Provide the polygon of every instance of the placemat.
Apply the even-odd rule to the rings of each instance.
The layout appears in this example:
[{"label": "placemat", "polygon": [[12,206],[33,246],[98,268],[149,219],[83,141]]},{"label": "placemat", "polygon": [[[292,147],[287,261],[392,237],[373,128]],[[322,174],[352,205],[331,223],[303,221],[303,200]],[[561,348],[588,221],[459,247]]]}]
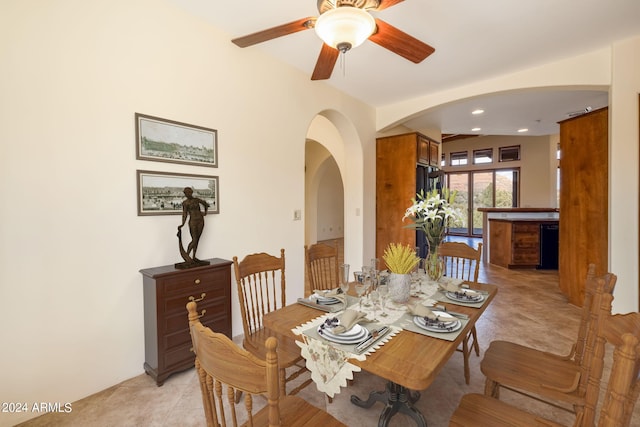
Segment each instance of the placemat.
[{"label": "placemat", "polygon": [[[366,356],[374,352],[398,333],[399,333],[401,329],[395,326],[387,325],[391,330],[375,343],[360,354],[355,353],[355,348],[359,343],[349,344],[342,344],[327,340],[320,336],[317,331],[318,327],[326,318],[332,316],[322,316],[324,319],[311,327],[306,329],[302,333],[307,337],[312,338],[320,341],[327,345],[345,352],[352,354],[352,357],[358,360],[365,360]],[[380,329],[383,325],[379,323],[361,323],[359,324],[370,332],[377,329]]]},{"label": "placemat", "polygon": [[334,304],[327,305],[325,304],[319,304],[314,300],[310,298],[298,298],[297,302],[306,306],[322,311],[331,313],[335,313],[343,310],[347,307],[352,305],[358,302],[358,298],[347,295],[346,306],[345,308],[345,303],[341,302]]},{"label": "placemat", "polygon": [[406,330],[428,336],[449,341],[454,341],[462,331],[467,323],[468,323],[468,319],[457,319],[462,323],[462,327],[456,331],[450,332],[432,332],[421,328],[414,323],[412,314],[406,312],[398,322],[397,325],[401,327]]},{"label": "placemat", "polygon": [[478,308],[482,307],[487,301],[487,295],[483,295],[484,299],[479,302],[462,302],[449,298],[445,295],[443,291],[438,291],[431,297],[437,301],[442,302],[463,306]]}]

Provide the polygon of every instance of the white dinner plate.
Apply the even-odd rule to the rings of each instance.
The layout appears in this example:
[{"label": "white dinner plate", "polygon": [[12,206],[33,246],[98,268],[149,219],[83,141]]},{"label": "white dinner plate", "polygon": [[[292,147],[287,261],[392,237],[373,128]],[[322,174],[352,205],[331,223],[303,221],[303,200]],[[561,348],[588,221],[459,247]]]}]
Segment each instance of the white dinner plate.
[{"label": "white dinner plate", "polygon": [[330,328],[324,328],[318,327],[318,334],[322,337],[330,341],[343,344],[353,344],[358,343],[364,340],[369,334],[368,330],[357,323],[354,327],[342,334],[333,334]]},{"label": "white dinner plate", "polygon": [[427,324],[423,317],[419,316],[414,316],[414,323],[419,327],[428,331],[432,332],[443,333],[454,332],[458,330],[462,327],[462,324],[457,318],[450,322],[442,322],[435,325],[431,324]]},{"label": "white dinner plate", "polygon": [[334,297],[317,297],[316,300],[318,304],[329,305],[336,304],[340,302],[340,300]]},{"label": "white dinner plate", "polygon": [[480,302],[484,300],[485,296],[479,293],[469,294],[466,296],[458,295],[454,292],[445,292],[445,296],[451,300],[458,302],[465,303],[476,303]]}]

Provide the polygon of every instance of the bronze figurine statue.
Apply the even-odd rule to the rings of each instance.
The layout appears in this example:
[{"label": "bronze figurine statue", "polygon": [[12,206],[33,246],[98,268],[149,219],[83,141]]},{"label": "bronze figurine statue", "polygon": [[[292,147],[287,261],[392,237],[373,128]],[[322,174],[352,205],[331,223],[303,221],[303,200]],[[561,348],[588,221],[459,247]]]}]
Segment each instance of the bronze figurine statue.
[{"label": "bronze figurine statue", "polygon": [[[175,264],[175,268],[184,269],[205,265],[210,265],[209,261],[205,261],[199,260],[196,256],[199,241],[203,231],[204,225],[204,216],[208,213],[209,204],[205,201],[199,198],[193,196],[193,189],[187,186],[183,191],[186,198],[182,204],[182,224],[178,226],[178,231],[177,233],[179,244],[180,253],[185,262]],[[188,244],[187,250],[184,249],[182,241],[182,227],[186,224],[187,215],[189,218],[189,229],[192,241]],[[200,208],[201,204],[204,209],[204,213]]]}]

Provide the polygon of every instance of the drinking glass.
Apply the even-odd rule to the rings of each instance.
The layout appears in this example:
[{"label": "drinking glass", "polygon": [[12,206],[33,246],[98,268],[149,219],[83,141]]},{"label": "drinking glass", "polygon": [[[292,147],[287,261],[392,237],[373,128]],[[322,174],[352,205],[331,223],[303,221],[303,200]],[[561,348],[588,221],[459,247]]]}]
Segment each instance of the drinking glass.
[{"label": "drinking glass", "polygon": [[362,301],[365,290],[365,286],[363,282],[359,281],[356,281],[355,286],[355,290],[359,298],[359,308],[361,311],[362,307]]},{"label": "drinking glass", "polygon": [[349,289],[349,273],[350,265],[348,264],[342,264],[341,266],[340,287],[344,294],[346,295]]},{"label": "drinking glass", "polygon": [[373,307],[373,317],[375,317],[371,320],[374,322],[378,322],[377,315],[377,305],[380,300],[380,296],[378,290],[374,289],[369,293],[369,297],[372,303]]},{"label": "drinking glass", "polygon": [[370,271],[367,271],[364,276],[363,281],[364,286],[365,290],[366,300],[364,304],[365,307],[370,307],[371,305],[369,301],[369,296],[371,287],[373,282],[372,280],[372,276]]},{"label": "drinking glass", "polygon": [[381,316],[383,317],[387,317],[388,315],[385,310],[386,299],[388,295],[389,291],[388,286],[386,283],[380,283],[377,288],[377,292],[380,300],[381,309],[382,311]]}]

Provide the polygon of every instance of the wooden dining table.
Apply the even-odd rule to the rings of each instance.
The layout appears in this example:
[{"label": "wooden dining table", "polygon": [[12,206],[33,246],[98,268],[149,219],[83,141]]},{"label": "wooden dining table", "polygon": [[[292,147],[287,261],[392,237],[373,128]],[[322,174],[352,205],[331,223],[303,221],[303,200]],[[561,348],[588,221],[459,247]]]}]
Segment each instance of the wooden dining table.
[{"label": "wooden dining table", "polygon": [[[352,403],[365,408],[371,407],[375,402],[382,402],[386,404],[380,416],[379,427],[388,425],[390,419],[398,412],[404,413],[414,419],[418,426],[426,426],[425,418],[413,404],[420,398],[419,391],[427,389],[431,384],[489,305],[497,293],[497,286],[491,284],[467,283],[470,289],[476,289],[486,293],[485,303],[479,308],[444,302],[438,302],[449,310],[468,315],[468,321],[457,337],[452,341],[436,338],[406,330],[400,332],[376,351],[370,354],[362,361],[350,359],[351,363],[370,373],[387,380],[386,390],[372,391],[366,401],[354,395],[350,396]],[[294,303],[265,315],[263,319],[265,327],[269,328],[278,333],[300,340],[291,330],[323,314],[321,311],[298,303]],[[349,293],[354,292],[352,283]]]}]

